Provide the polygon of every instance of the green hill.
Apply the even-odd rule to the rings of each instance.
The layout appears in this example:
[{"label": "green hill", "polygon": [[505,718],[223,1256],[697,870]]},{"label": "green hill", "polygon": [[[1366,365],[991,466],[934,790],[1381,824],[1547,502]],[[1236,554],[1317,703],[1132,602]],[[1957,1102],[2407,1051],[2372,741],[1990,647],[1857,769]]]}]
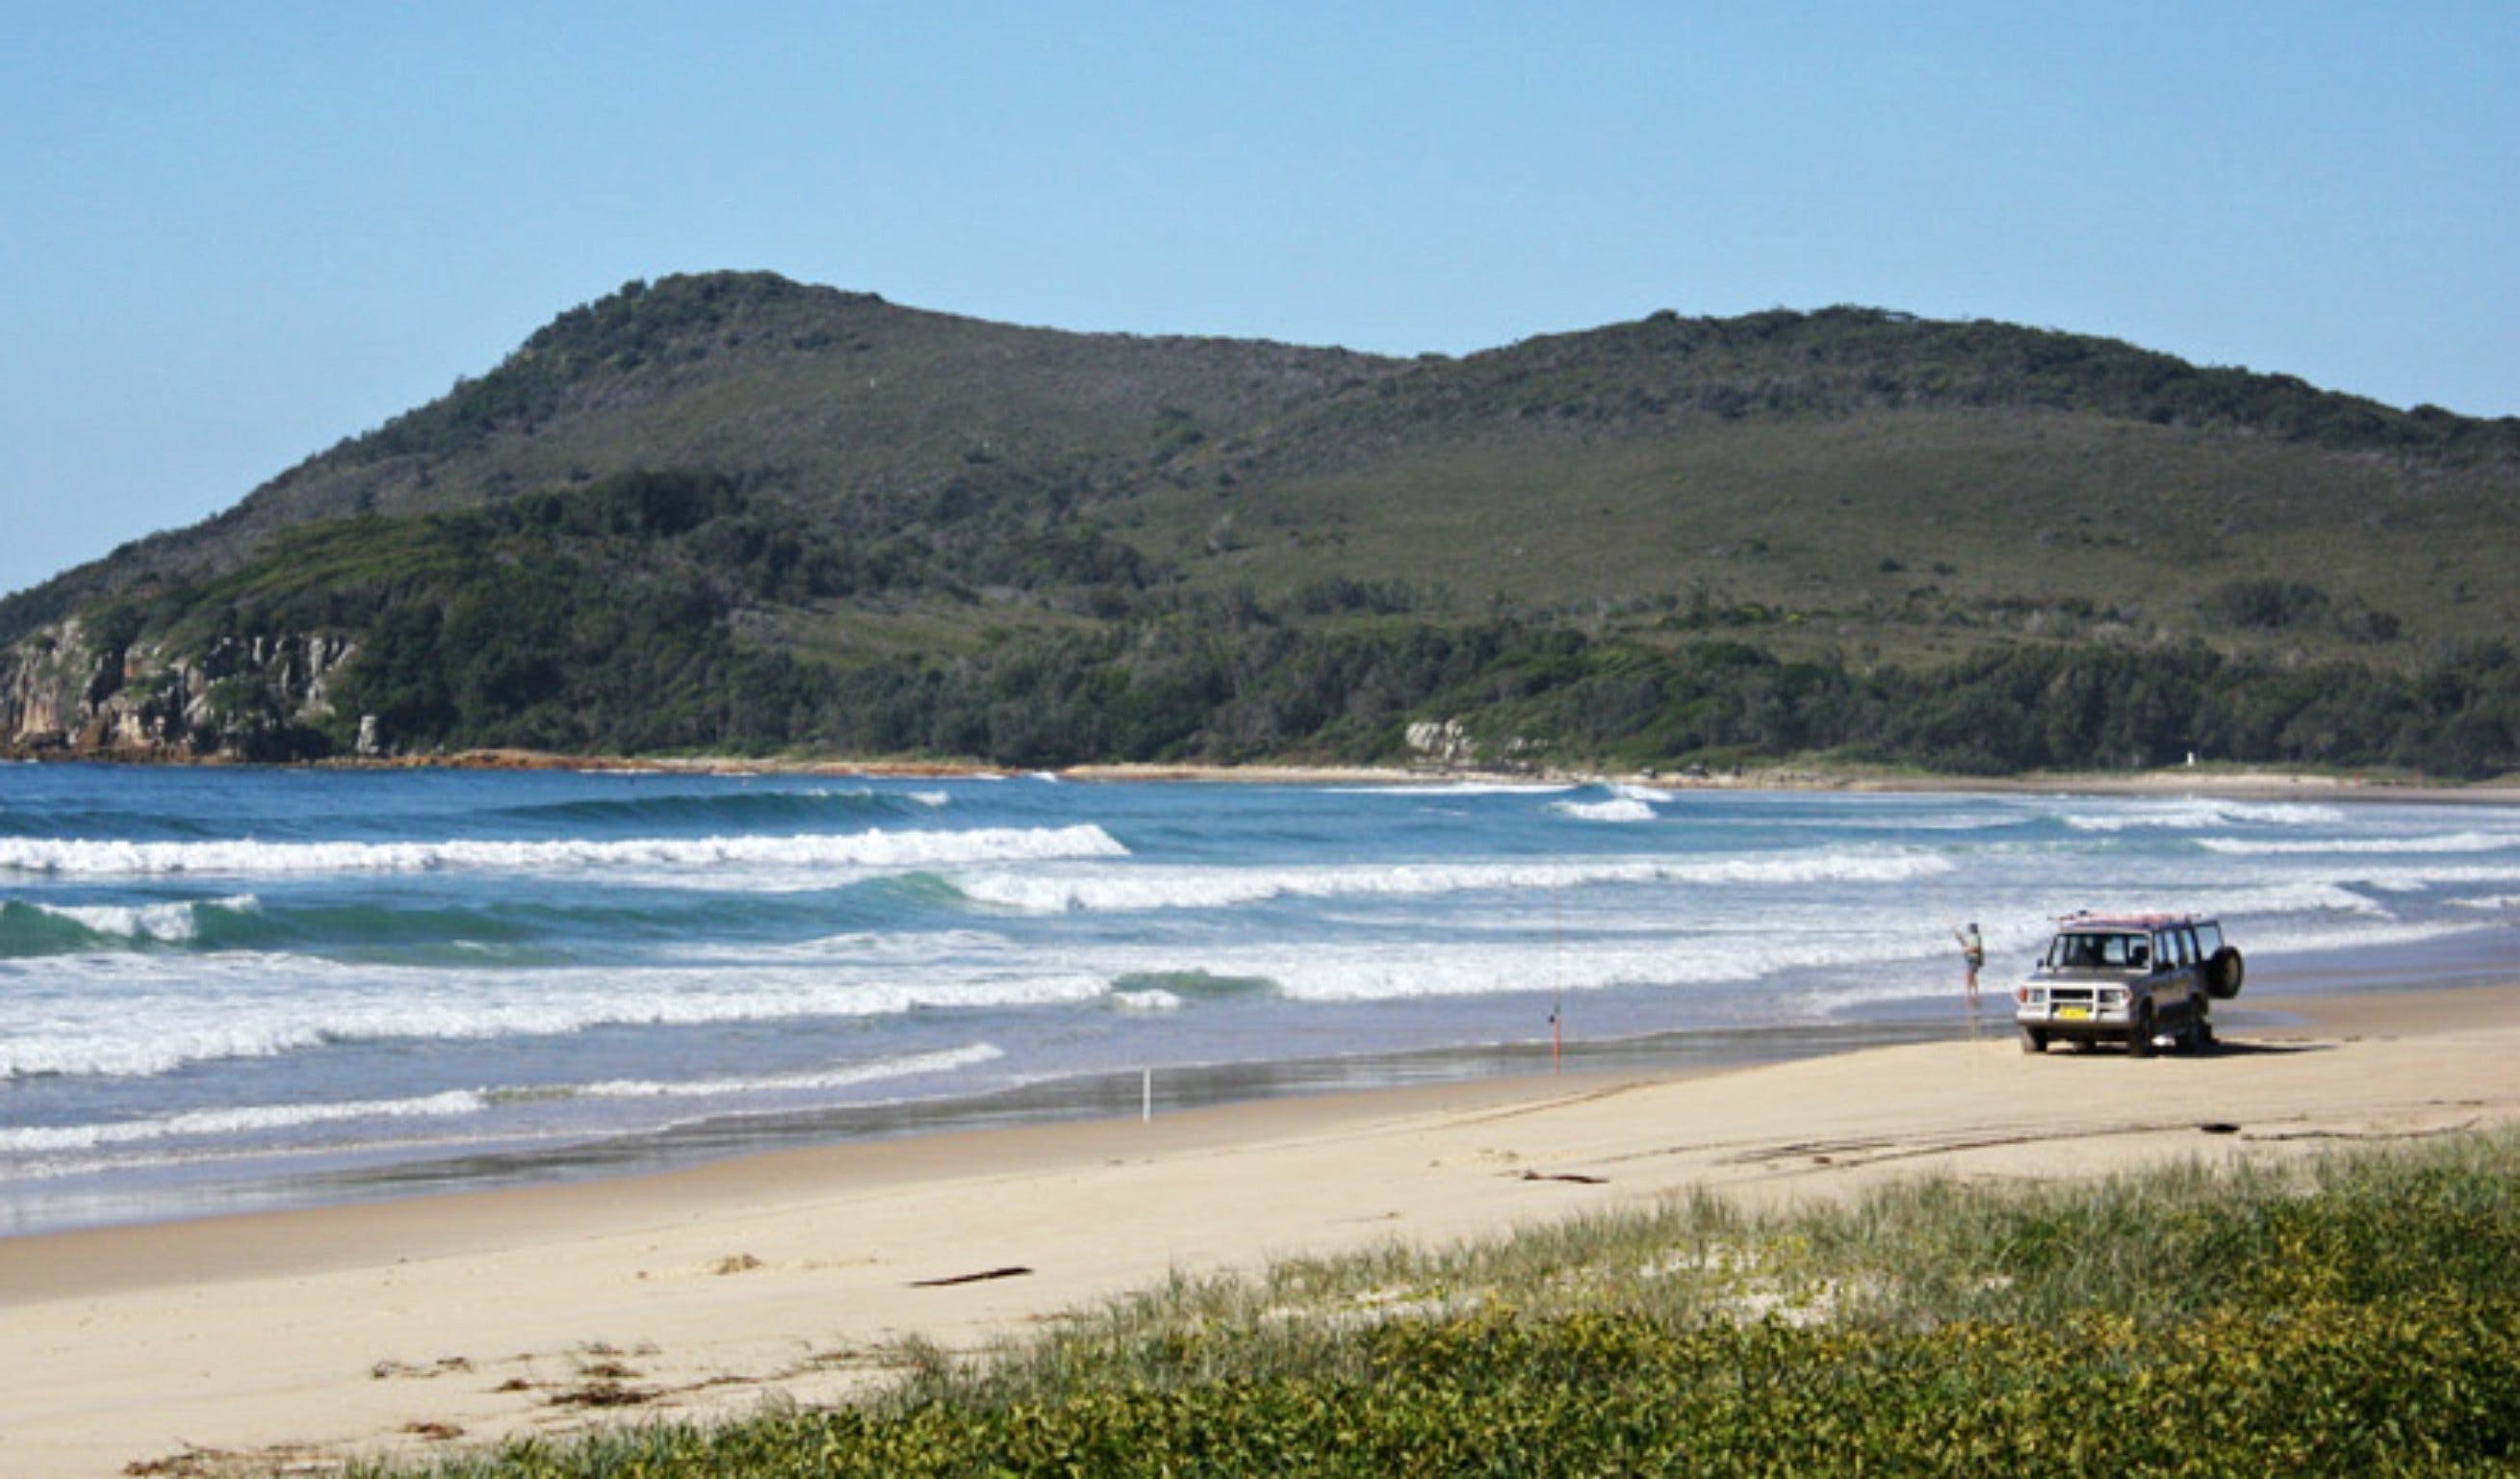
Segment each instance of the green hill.
[{"label": "green hill", "polygon": [[[2486,770],[2513,765],[2508,645],[2520,633],[2519,423],[2407,410],[2076,335],[1848,308],[1716,320],[1654,317],[1466,356],[1404,360],[1254,342],[1074,334],[960,319],[754,273],[640,283],[562,315],[485,376],[288,471],[216,519],[133,544],[0,604],[0,740],[26,749],[304,755],[352,747],[364,714],[379,744],[940,752],[1012,761],[1404,755],[1407,722],[1460,718],[1474,752],[1648,763],[1821,750],[1962,768],[2154,762],[2191,748],[2251,760]],[[2067,721],[2014,710],[2056,685],[2104,691]]]}]

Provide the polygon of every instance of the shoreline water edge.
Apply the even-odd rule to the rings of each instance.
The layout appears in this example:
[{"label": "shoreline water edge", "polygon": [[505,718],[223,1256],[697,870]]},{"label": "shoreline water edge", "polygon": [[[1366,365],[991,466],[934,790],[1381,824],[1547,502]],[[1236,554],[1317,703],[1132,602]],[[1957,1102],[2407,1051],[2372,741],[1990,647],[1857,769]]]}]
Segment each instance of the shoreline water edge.
[{"label": "shoreline water edge", "polygon": [[[1245,763],[1084,762],[1036,772],[1077,782],[1166,782],[1242,784],[1511,784],[1643,785],[1675,790],[1936,793],[1982,791],[2033,794],[2250,796],[2274,793],[2342,800],[2370,796],[2403,801],[2434,796],[2520,804],[2520,775],[2462,780],[2362,769],[2330,772],[2215,762],[2132,770],[1963,774],[1792,761],[1711,769],[1699,766],[1630,771],[1550,766],[1499,768],[1427,763],[1394,765],[1258,761]],[[36,752],[0,746],[0,763],[232,769],[383,771],[424,770],[963,779],[1003,777],[1026,772],[972,760],[893,757],[580,754],[523,749],[490,749],[266,763],[216,754],[194,756],[156,751]]]}]

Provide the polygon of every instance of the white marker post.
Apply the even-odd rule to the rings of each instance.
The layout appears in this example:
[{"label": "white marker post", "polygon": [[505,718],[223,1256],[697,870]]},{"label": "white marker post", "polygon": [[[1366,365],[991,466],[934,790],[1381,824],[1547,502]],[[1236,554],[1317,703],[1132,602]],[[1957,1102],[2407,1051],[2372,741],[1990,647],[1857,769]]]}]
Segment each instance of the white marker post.
[{"label": "white marker post", "polygon": [[1151,1068],[1143,1071],[1142,1093],[1142,1123],[1151,1123]]}]

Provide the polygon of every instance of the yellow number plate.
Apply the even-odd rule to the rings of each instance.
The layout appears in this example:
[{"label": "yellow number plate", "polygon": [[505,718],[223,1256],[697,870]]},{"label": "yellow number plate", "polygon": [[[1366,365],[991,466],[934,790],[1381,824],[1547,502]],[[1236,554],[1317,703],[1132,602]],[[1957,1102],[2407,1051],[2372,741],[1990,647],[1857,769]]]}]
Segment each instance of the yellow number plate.
[{"label": "yellow number plate", "polygon": [[2088,1008],[2077,1006],[2059,1007],[2056,1014],[2059,1020],[2074,1021],[2088,1020],[2090,1013]]}]

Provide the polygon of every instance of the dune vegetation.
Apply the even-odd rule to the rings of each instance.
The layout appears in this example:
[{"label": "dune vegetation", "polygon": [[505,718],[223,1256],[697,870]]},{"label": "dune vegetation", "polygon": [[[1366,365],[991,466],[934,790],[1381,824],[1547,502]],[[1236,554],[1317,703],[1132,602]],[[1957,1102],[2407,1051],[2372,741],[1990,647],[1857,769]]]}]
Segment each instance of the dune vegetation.
[{"label": "dune vegetation", "polygon": [[1905,1183],[1847,1204],[1757,1215],[1711,1196],[1529,1230],[1496,1241],[1283,1263],[1249,1276],[1181,1277],[1027,1340],[970,1356],[914,1343],[878,1353],[902,1374],[859,1406],[775,1412],[715,1427],[647,1421],[573,1440],[531,1440],[427,1468],[366,1467],[366,1479],[1024,1473],[2017,1473],[2022,1474],[2510,1473],[2520,1458],[2520,1138],[2506,1130],[2290,1163],[2168,1169],[2083,1184],[2020,1187]]}]

